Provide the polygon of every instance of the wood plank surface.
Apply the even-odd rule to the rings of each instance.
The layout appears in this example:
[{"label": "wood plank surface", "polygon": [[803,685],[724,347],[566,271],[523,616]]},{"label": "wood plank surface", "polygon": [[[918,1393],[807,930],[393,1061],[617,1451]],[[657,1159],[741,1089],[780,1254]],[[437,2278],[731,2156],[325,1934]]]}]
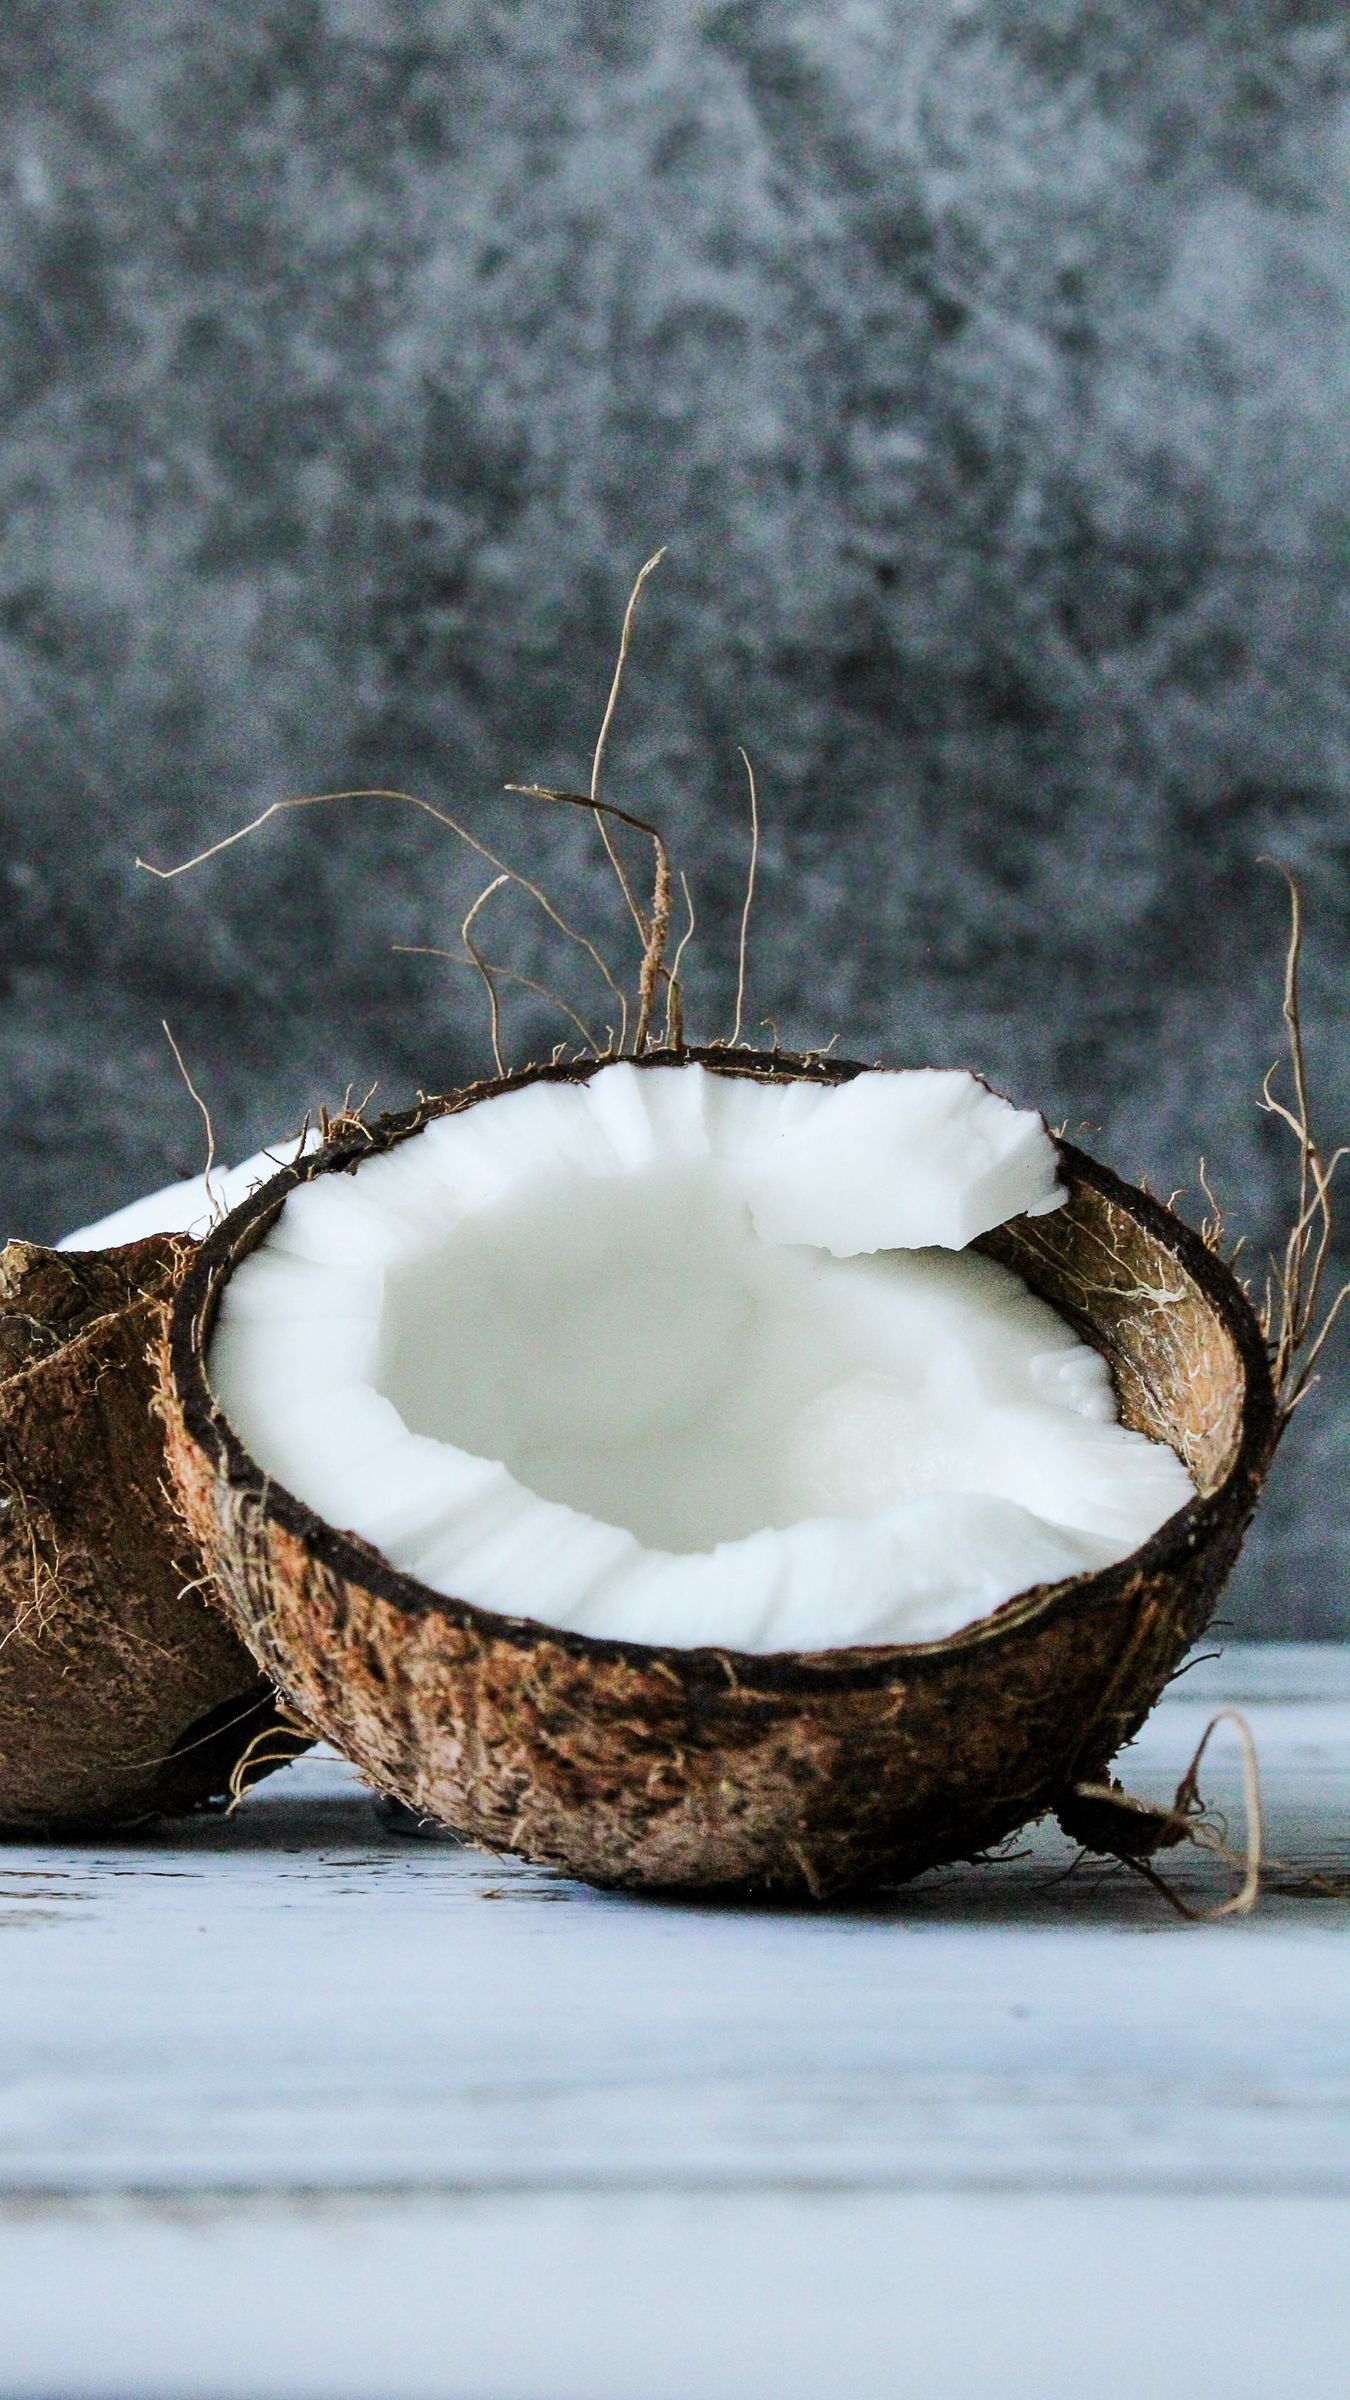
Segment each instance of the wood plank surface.
[{"label": "wood plank surface", "polygon": [[[0,2393],[25,2400],[283,2400],[305,2394],[541,2400],[905,2392],[1097,2393],[1335,2397],[1350,2370],[1350,1651],[1270,1649],[1199,1664],[1176,1684],[1125,1763],[1132,1789],[1170,1794],[1216,1706],[1239,1704],[1256,1733],[1274,1860],[1254,1919],[1191,1925],[1137,1878],[1075,1855],[1043,1828],[996,1864],[947,1870],[866,1908],[778,1913],[634,1901],[457,1846],[394,1834],[342,1762],[313,1756],[261,1788],[237,1814],[117,1843],[0,1849]],[[1208,1752],[1203,1786],[1240,1827],[1239,1746],[1224,1726]],[[1221,1865],[1187,1852],[1167,1872],[1194,1906],[1231,1888]],[[825,2351],[846,2339],[851,2363],[831,2382]]]},{"label": "wood plank surface", "polygon": [[[1,1851],[0,2190],[23,2192],[825,2186],[1350,2191],[1350,1697],[1342,1654],[1302,1661],[1246,1659],[1180,1682],[1130,1756],[1129,1779],[1141,1793],[1172,1789],[1219,1698],[1240,1689],[1261,1756],[1275,1869],[1255,1919],[1186,1925],[1141,1881],[1074,1855],[1054,1830],[1042,1830],[1002,1863],[946,1870],[865,1909],[780,1913],[633,1901],[456,1846],[389,1833],[350,1769],[317,1757],[268,1782],[238,1814],[123,1843]],[[1237,1749],[1226,1728],[1206,1758],[1206,1788],[1237,1816]],[[1193,1904],[1222,1896],[1224,1871],[1190,1852],[1167,1870]],[[1290,1678],[1326,1696],[1286,1697]]]}]

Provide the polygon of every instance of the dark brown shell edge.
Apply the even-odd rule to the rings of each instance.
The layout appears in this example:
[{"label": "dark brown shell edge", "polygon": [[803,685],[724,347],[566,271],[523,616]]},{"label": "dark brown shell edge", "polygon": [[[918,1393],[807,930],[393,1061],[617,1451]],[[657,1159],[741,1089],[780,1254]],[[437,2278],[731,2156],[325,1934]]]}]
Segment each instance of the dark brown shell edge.
[{"label": "dark brown shell edge", "polygon": [[233,1630],[202,1595],[203,1563],[178,1513],[168,1476],[151,1348],[164,1320],[171,1286],[192,1244],[167,1235],[101,1252],[64,1253],[14,1241],[0,1253],[0,1834],[85,1834],[186,1810],[225,1794],[243,1749],[277,1720],[273,1690]]},{"label": "dark brown shell edge", "polygon": [[[580,1080],[596,1070],[589,1061],[524,1071],[356,1129],[279,1177],[210,1235],[181,1285],[162,1362],[169,1450],[186,1512],[245,1639],[286,1696],[382,1789],[481,1846],[556,1865],[604,1885],[816,1897],[903,1880],[941,1862],[978,1854],[1055,1806],[1072,1826],[1074,1785],[1100,1780],[1210,1618],[1252,1512],[1276,1435],[1275,1401],[1261,1331],[1234,1276],[1176,1216],[1067,1144],[1059,1145],[1071,1201],[1052,1215],[1003,1227],[984,1244],[1073,1319],[1110,1359],[1126,1420],[1184,1451],[1201,1493],[1121,1565],[1019,1595],[989,1617],[940,1642],[769,1656],[592,1639],[439,1597],[266,1480],[215,1405],[203,1365],[218,1295],[234,1264],[260,1240],[298,1180],[348,1170],[439,1116],[538,1079]],[[700,1063],[727,1074],[842,1082],[865,1070],[848,1062],[693,1048],[650,1055],[641,1065]]]}]

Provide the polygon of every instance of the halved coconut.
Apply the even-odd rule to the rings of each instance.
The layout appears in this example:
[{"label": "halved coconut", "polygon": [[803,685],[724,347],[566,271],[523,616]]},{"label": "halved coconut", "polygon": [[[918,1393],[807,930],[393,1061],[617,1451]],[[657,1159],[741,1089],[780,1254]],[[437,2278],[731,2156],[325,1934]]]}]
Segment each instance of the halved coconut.
[{"label": "halved coconut", "polygon": [[1181,1222],[970,1078],[714,1050],[530,1070],[381,1121],[285,1172],[209,1237],[183,1280],[162,1362],[168,1445],[186,1511],[243,1637],[288,1698],[386,1791],[471,1839],[614,1884],[821,1895],[976,1853],[1102,1776],[1210,1615],[1251,1513],[1276,1433],[1275,1404],[1262,1336],[1234,1279]]},{"label": "halved coconut", "polygon": [[15,1241],[0,1253],[0,1832],[81,1832],[186,1809],[225,1792],[241,1755],[277,1723],[272,1687],[233,1632],[203,1597],[204,1568],[172,1502],[150,1353],[190,1243],[159,1235],[114,1248],[69,1254]]}]

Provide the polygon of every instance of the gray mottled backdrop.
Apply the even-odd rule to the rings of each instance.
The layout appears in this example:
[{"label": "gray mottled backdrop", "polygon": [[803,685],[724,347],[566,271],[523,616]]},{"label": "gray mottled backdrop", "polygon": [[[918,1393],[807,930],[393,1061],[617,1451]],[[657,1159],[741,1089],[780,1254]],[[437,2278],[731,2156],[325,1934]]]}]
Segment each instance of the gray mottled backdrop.
[{"label": "gray mottled backdrop", "polygon": [[[728,1029],[746,822],[736,743],[757,762],[768,830],[751,954],[753,1019],[866,1056],[972,1063],[1162,1187],[1193,1184],[1201,1150],[1236,1223],[1269,1240],[1289,1207],[1288,1154],[1254,1100],[1277,1043],[1283,900],[1262,853],[1296,867],[1309,900],[1311,1059],[1328,1126],[1338,1118],[1336,971],[1346,912],[1350,46],[1338,0],[731,0],[463,0],[7,0],[0,26],[0,525],[1,1229],[44,1237],[200,1162],[199,1126],[159,1031],[168,1016],[230,1155],[376,1079],[389,1103],[486,1063],[483,1000],[461,968],[391,948],[455,942],[473,866],[427,821],[387,804],[294,814],[183,882],[155,885],[132,862],[178,859],[283,794],[351,783],[413,783],[507,846],[619,957],[625,942],[586,824],[496,796],[507,776],[583,773],[631,573],[658,540],[672,551],[650,588],[613,755],[612,794],[661,817],[695,889],[694,1030]],[[1313,1402],[1232,1596],[1246,1631],[1346,1630],[1332,1409]],[[530,910],[494,902],[493,945],[591,1013],[604,1000]],[[568,1028],[528,998],[509,1036],[518,1057]]]}]

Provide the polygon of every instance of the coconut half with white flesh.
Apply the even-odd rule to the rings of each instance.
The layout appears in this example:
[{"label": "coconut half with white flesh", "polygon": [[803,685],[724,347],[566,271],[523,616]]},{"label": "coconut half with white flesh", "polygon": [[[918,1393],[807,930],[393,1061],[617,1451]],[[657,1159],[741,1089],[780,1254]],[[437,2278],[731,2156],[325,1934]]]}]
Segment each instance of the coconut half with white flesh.
[{"label": "coconut half with white flesh", "polygon": [[186,1811],[227,1794],[243,1760],[249,1782],[303,1746],[302,1737],[282,1732],[273,1687],[205,1593],[206,1573],[173,1501],[151,1362],[175,1282],[220,1198],[238,1202],[274,1175],[287,1152],[279,1148],[214,1178],[191,1178],[67,1236],[56,1249],[15,1240],[0,1250],[0,1834],[78,1834]]},{"label": "coconut half with white flesh", "polygon": [[188,1245],[168,1235],[74,1255],[13,1241],[0,1254],[0,1832],[27,1836],[81,1833],[186,1811],[227,1793],[241,1757],[277,1764],[275,1692],[238,1637],[204,1597],[205,1572],[172,1501],[151,1358]]},{"label": "coconut half with white flesh", "polygon": [[62,1253],[109,1250],[165,1234],[180,1233],[199,1240],[218,1219],[272,1179],[284,1164],[319,1147],[319,1134],[312,1128],[297,1140],[279,1143],[248,1157],[232,1168],[217,1166],[139,1197],[101,1218],[62,1237],[55,1247]]},{"label": "coconut half with white flesh", "polygon": [[1277,1424],[1264,1343],[1240,1289],[1196,1234],[969,1076],[714,1050],[530,1070],[362,1128],[285,1171],[208,1236],[181,1285],[162,1367],[169,1450],[188,1517],[243,1638],[298,1711],[407,1806],[476,1840],[613,1884],[815,1894],[903,1877],[984,1848],[1100,1777],[1209,1617],[1257,1496]]}]

